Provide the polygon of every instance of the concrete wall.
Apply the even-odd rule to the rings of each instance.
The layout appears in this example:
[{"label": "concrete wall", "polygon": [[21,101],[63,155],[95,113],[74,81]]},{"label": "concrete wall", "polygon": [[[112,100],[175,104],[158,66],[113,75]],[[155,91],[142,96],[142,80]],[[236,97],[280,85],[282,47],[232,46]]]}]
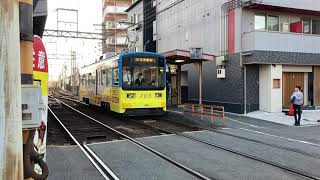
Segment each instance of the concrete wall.
[{"label": "concrete wall", "polygon": [[255,50],[270,51],[292,52],[309,53],[320,53],[320,49],[317,47],[320,47],[320,35],[305,35],[293,33],[277,32],[255,31],[243,34],[243,51],[251,51]]},{"label": "concrete wall", "polygon": [[[271,65],[260,65],[259,68],[259,98],[260,100],[259,109],[263,111],[270,112],[281,112],[282,110],[282,65],[278,65],[275,67]],[[273,88],[273,79],[280,79],[281,84],[280,88]]]},{"label": "concrete wall", "polygon": [[[215,62],[207,62],[203,64],[204,77],[203,82],[203,98],[205,104],[220,105],[224,105],[227,112],[242,113],[244,112],[244,92],[243,69],[239,65],[239,54],[234,54],[226,64],[226,79],[217,79]],[[259,65],[251,65],[247,67],[247,111],[251,112],[259,109],[259,92],[258,88],[259,84]],[[197,102],[199,93],[198,89],[199,83],[198,79],[199,77],[197,68],[192,64],[182,66],[182,71],[188,71],[188,94],[190,102]]]},{"label": "concrete wall", "polygon": [[262,4],[276,6],[292,8],[303,9],[315,11],[320,11],[320,1],[318,0],[263,0],[262,3]]},{"label": "concrete wall", "polygon": [[[220,55],[220,35],[221,7],[224,2],[227,2],[227,0],[214,0],[216,1],[208,0],[195,1],[193,0],[185,0],[185,1],[166,11],[157,15],[158,33],[158,52],[162,53],[168,51],[175,49],[179,49],[188,50],[192,47],[200,47],[204,48],[204,52],[215,55]],[[160,12],[166,7],[174,2],[175,0],[160,1],[162,2],[157,6],[157,11]]]}]

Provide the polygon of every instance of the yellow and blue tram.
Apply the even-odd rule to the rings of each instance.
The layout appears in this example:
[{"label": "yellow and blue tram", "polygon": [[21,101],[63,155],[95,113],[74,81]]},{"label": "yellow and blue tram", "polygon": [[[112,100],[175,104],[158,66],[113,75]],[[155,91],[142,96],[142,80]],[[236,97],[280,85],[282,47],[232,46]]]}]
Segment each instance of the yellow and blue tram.
[{"label": "yellow and blue tram", "polygon": [[103,58],[97,62],[80,69],[80,82],[79,95],[80,99],[86,103],[98,106],[114,112],[129,116],[142,115],[160,115],[166,113],[166,60],[162,55],[148,52],[124,52],[119,55],[108,58]]}]

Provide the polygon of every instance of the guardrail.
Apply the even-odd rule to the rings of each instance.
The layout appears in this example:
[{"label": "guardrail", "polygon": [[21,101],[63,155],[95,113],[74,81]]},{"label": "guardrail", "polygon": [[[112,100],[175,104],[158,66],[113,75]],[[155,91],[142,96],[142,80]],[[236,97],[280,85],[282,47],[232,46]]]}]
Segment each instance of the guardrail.
[{"label": "guardrail", "polygon": [[186,103],[188,104],[184,104],[183,107],[184,112],[188,112],[198,114],[213,116],[217,116],[222,118],[223,120],[225,115],[224,107],[222,106],[214,106],[206,105],[196,104],[192,104]]}]

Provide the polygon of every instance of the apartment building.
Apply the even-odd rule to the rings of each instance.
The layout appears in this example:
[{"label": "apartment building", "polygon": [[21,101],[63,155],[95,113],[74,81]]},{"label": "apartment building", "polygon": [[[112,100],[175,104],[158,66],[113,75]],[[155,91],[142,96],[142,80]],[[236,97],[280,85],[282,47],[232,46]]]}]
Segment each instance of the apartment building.
[{"label": "apartment building", "polygon": [[[188,51],[195,47],[202,48],[203,53],[214,55],[216,60],[203,63],[203,85],[202,95],[203,103],[208,104],[224,105],[226,110],[230,112],[243,113],[259,110],[270,112],[279,112],[288,107],[290,102],[289,98],[295,86],[301,86],[305,95],[305,105],[316,107],[320,105],[320,2],[316,0],[258,0],[254,1],[224,0],[204,0],[200,1],[186,0],[171,7],[175,0],[166,0],[157,4],[156,26],[157,46],[158,52],[163,54],[178,49]],[[198,102],[199,86],[197,67],[192,64],[181,63],[182,82],[187,90],[187,98],[189,102]],[[177,62],[183,62],[178,59]]]},{"label": "apartment building", "polygon": [[127,29],[128,24],[126,23],[128,18],[127,13],[124,11],[127,9],[131,6],[132,2],[132,0],[103,0],[102,6],[103,22],[103,28],[105,32],[106,36],[106,40],[103,44],[103,53],[118,54],[122,52],[120,51],[126,50],[128,49],[127,34],[126,27]]}]

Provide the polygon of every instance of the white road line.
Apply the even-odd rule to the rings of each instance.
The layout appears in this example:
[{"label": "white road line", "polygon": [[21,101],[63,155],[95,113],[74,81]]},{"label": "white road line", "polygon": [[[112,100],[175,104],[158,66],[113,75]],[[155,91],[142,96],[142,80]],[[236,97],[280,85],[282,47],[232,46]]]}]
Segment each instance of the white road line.
[{"label": "white road line", "polygon": [[294,139],[289,138],[275,135],[270,134],[258,131],[248,129],[242,128],[238,128],[245,131],[253,132],[259,134],[265,135],[268,136],[282,139],[290,141],[297,142],[301,143],[315,146],[320,147],[320,144],[318,144],[306,141]]},{"label": "white road line", "polygon": [[246,125],[252,127],[258,128],[262,128],[262,127],[251,124],[242,122],[231,118],[225,117],[225,118],[238,123]]},{"label": "white road line", "polygon": [[171,110],[166,110],[169,112],[181,114],[185,114],[183,112]]}]

